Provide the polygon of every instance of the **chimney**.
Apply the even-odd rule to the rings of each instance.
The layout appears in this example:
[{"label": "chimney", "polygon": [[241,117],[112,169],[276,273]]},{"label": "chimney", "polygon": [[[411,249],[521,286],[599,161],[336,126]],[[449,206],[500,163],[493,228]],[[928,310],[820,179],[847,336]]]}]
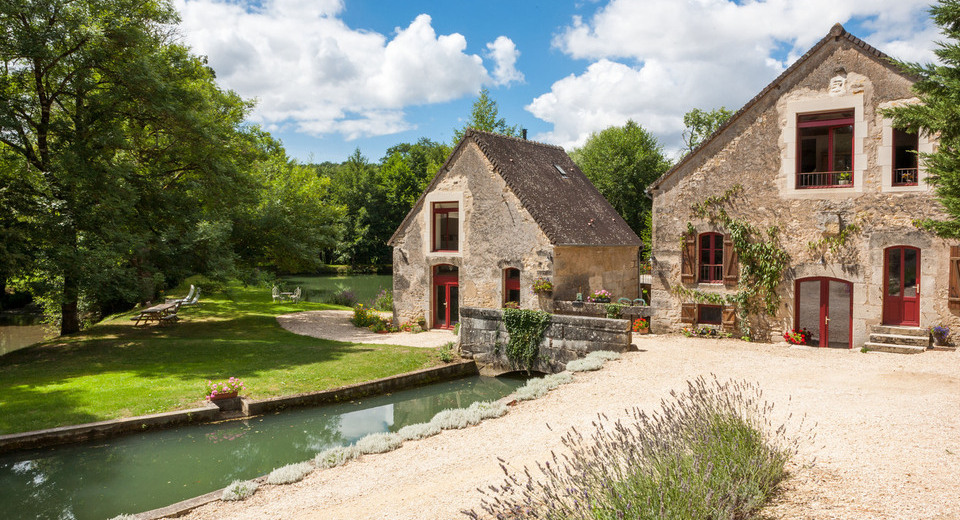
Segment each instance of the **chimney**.
[{"label": "chimney", "polygon": [[527,130],[528,129],[524,128],[522,129],[521,130],[521,136],[523,140],[527,140]]}]

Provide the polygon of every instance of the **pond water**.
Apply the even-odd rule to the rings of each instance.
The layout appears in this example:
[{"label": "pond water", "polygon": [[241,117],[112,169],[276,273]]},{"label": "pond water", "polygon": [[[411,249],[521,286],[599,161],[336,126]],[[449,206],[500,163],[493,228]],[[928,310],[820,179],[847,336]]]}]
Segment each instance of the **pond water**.
[{"label": "pond water", "polygon": [[298,286],[302,287],[304,299],[312,302],[327,303],[332,295],[341,288],[349,289],[354,295],[358,303],[370,304],[376,297],[379,291],[385,289],[392,292],[392,275],[346,275],[344,276],[291,276],[282,278],[282,288],[286,291],[291,291]]},{"label": "pond water", "polygon": [[46,330],[44,326],[40,324],[41,317],[33,314],[22,314],[0,313],[0,356],[7,353],[42,341],[53,334]]},{"label": "pond water", "polygon": [[0,456],[0,510],[4,519],[103,519],[126,513],[133,514],[165,506],[224,487],[233,481],[254,478],[286,464],[312,459],[315,454],[330,447],[351,444],[369,433],[395,431],[404,426],[428,421],[440,410],[469,406],[472,402],[494,400],[507,395],[525,381],[518,378],[493,378],[476,376],[337,405],[298,409],[248,419],[150,432],[101,441],[17,453]]}]

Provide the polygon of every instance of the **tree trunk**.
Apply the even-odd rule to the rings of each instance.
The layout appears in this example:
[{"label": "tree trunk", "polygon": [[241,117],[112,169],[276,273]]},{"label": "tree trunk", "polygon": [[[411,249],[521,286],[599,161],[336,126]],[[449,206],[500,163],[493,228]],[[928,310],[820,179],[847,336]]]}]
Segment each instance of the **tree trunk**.
[{"label": "tree trunk", "polygon": [[76,278],[71,275],[65,275],[63,289],[63,302],[61,305],[61,335],[72,334],[80,331],[80,324],[78,306],[79,287]]}]

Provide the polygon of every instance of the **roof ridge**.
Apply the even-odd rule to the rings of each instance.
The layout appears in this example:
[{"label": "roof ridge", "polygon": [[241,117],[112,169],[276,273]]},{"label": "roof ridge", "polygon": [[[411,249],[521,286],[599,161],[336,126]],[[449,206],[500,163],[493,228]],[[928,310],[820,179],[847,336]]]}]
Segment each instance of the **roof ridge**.
[{"label": "roof ridge", "polygon": [[565,151],[563,147],[558,145],[546,143],[529,139],[486,131],[476,129],[471,127],[466,130],[465,137],[469,135],[474,136],[487,136],[509,140],[521,143],[531,144],[544,147]]}]

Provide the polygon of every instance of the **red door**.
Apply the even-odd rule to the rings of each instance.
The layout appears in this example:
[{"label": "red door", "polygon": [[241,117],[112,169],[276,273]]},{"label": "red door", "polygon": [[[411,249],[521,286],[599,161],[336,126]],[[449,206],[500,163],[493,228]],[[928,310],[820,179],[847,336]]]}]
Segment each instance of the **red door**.
[{"label": "red door", "polygon": [[814,345],[822,347],[847,348],[852,347],[852,301],[853,287],[851,282],[829,278],[808,278],[796,281],[796,309],[795,326],[799,329],[805,329],[811,332],[811,340]]},{"label": "red door", "polygon": [[451,329],[459,320],[458,267],[445,264],[434,267],[433,278],[433,327]]},{"label": "red door", "polygon": [[884,272],[885,276],[883,306],[883,324],[890,325],[919,326],[920,262],[920,250],[909,246],[896,246],[885,249]]}]

